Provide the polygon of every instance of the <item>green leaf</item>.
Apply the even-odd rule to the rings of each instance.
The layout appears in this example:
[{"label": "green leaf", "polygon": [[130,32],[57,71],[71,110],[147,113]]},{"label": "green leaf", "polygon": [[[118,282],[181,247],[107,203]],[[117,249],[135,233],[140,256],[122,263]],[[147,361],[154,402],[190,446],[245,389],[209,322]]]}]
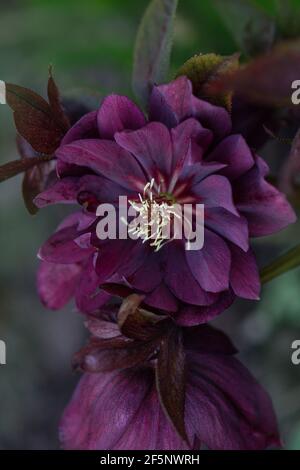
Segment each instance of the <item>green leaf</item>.
[{"label": "green leaf", "polygon": [[262,285],[281,275],[287,272],[300,266],[300,245],[299,245],[289,251],[276,259],[267,266],[262,269],[260,274]]},{"label": "green leaf", "polygon": [[178,0],[152,0],[145,13],[140,25],[137,35],[134,56],[134,62],[132,82],[133,90],[142,103],[146,104],[151,88],[153,84],[162,82],[165,78],[168,71],[172,46],[173,26]]},{"label": "green leaf", "polygon": [[253,56],[269,50],[274,42],[276,26],[274,20],[267,15],[263,9],[249,0],[225,0],[213,0],[214,5],[240,49],[248,56]]},{"label": "green leaf", "polygon": [[283,37],[288,39],[293,38],[297,38],[300,34],[300,6],[298,0],[293,2],[290,0],[276,0],[276,17],[277,23]]},{"label": "green leaf", "polygon": [[217,93],[210,89],[210,83],[218,79],[221,80],[223,75],[238,69],[239,65],[239,54],[234,54],[230,56],[223,56],[212,53],[208,54],[204,54],[196,55],[185,62],[180,68],[176,76],[185,75],[192,81],[194,95],[198,97],[206,100],[216,105],[225,107],[229,111],[231,111],[232,97],[232,92],[228,91]]}]

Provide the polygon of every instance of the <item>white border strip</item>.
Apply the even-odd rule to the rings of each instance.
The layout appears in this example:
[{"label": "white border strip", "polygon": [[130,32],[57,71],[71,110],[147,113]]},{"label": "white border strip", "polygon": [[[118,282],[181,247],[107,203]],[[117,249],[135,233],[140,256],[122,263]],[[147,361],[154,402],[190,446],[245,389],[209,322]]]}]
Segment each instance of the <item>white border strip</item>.
[{"label": "white border strip", "polygon": [[0,104],[6,104],[6,86],[4,81],[0,80]]}]

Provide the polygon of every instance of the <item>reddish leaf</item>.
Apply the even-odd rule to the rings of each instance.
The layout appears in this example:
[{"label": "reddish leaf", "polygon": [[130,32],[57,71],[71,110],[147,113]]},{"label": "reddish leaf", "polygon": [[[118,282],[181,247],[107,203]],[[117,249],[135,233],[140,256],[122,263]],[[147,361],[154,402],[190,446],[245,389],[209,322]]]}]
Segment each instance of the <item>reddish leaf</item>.
[{"label": "reddish leaf", "polygon": [[211,83],[210,88],[210,93],[220,93],[226,90],[233,90],[244,97],[248,100],[256,104],[277,107],[283,106],[292,107],[291,94],[292,96],[292,82],[299,79],[300,75],[300,42],[286,43],[277,47],[271,52],[252,61],[246,66],[219,78]]},{"label": "reddish leaf", "polygon": [[59,91],[52,74],[52,69],[50,66],[49,70],[48,89],[48,97],[49,103],[56,120],[61,122],[66,132],[70,126],[70,121],[65,113],[61,103]]},{"label": "reddish leaf", "polygon": [[6,83],[6,100],[9,106],[13,109],[15,124],[18,131],[30,144],[37,152],[47,154],[53,154],[59,145],[69,126],[59,105],[59,101],[57,89],[51,76],[50,75],[48,89],[50,104],[39,95],[31,90],[15,85]]},{"label": "reddish leaf", "polygon": [[119,369],[124,369],[134,367],[145,362],[153,354],[157,347],[157,343],[151,342],[146,343],[129,340],[123,337],[119,337],[111,340],[91,340],[87,346],[74,355],[72,363],[74,369],[92,373],[107,372]]},{"label": "reddish leaf", "polygon": [[30,144],[21,136],[17,136],[17,145],[21,159],[32,158],[39,158],[38,162],[39,164],[32,167],[25,171],[22,187],[23,198],[26,207],[30,214],[34,214],[37,213],[38,209],[33,201],[36,196],[46,188],[51,178],[51,175],[55,175],[53,162],[49,161],[49,157],[45,162],[45,157],[34,151]]},{"label": "reddish leaf", "polygon": [[185,355],[181,332],[178,328],[174,327],[169,329],[168,333],[161,342],[160,350],[156,366],[156,375],[157,387],[159,394],[161,405],[181,437],[188,442],[185,427],[184,413],[185,411],[185,384],[186,380],[185,373]]},{"label": "reddish leaf", "polygon": [[157,315],[151,312],[138,308],[143,299],[143,297],[136,294],[132,294],[124,300],[119,311],[118,320],[119,327],[122,333],[127,337],[143,341],[147,341],[159,337],[164,333],[166,326],[166,317]]},{"label": "reddish leaf", "polygon": [[49,157],[42,158],[38,157],[33,158],[28,158],[20,160],[16,160],[5,164],[0,167],[0,183],[20,173],[22,173],[40,163],[45,163],[45,161],[49,161]]}]

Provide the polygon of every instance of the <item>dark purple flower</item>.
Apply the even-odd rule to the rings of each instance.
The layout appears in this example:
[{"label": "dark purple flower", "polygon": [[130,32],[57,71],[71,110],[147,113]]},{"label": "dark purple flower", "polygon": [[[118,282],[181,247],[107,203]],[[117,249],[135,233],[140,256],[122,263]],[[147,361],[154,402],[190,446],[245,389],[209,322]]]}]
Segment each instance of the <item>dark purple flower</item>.
[{"label": "dark purple flower", "polygon": [[[129,313],[136,317],[126,328],[122,327],[123,335],[117,326],[114,311],[109,310],[96,317],[90,317],[86,323],[92,335],[89,344],[75,355],[74,366],[85,372],[63,416],[60,426],[60,439],[64,449],[115,450],[171,450],[208,448],[213,449],[242,449],[255,450],[281,446],[276,421],[270,398],[242,364],[233,355],[236,351],[230,341],[222,332],[205,325],[188,328],[177,328],[172,320],[142,311]],[[172,347],[170,331],[175,335],[177,348]],[[181,426],[180,415],[182,411],[184,432],[176,432]],[[184,388],[177,384],[179,375],[184,378]],[[178,360],[182,369],[176,369]],[[186,431],[186,438],[181,437]],[[183,400],[180,395],[183,389]],[[180,336],[182,344],[178,341]]]},{"label": "dark purple flower", "polygon": [[[200,250],[185,251],[184,240],[174,240],[158,249],[140,240],[98,240],[95,221],[86,232],[90,233],[90,242],[96,249],[94,265],[99,284],[115,293],[136,292],[144,295],[144,304],[171,313],[179,324],[190,325],[206,322],[227,308],[236,296],[249,299],[259,299],[260,281],[255,257],[249,245],[249,238],[272,234],[295,221],[295,214],[284,196],[265,180],[269,168],[258,156],[254,155],[241,135],[231,135],[231,120],[227,111],[195,97],[188,79],[181,77],[169,84],[154,87],[150,98],[148,120],[135,104],[124,96],[112,95],[106,98],[98,111],[86,115],[70,129],[56,153],[59,182],[39,195],[34,202],[40,207],[57,202],[80,203],[84,212],[94,215],[98,205],[103,202],[117,205],[119,196],[126,195],[131,202],[139,201],[139,194],[143,194],[147,203],[150,197],[147,188],[152,184],[152,197],[155,202],[205,204],[204,247]],[[53,253],[61,247],[50,239],[43,248],[41,258],[49,243]],[[49,257],[46,261],[63,264],[59,254]],[[83,232],[78,231],[72,238],[78,238]],[[46,290],[46,285],[39,288]]]}]

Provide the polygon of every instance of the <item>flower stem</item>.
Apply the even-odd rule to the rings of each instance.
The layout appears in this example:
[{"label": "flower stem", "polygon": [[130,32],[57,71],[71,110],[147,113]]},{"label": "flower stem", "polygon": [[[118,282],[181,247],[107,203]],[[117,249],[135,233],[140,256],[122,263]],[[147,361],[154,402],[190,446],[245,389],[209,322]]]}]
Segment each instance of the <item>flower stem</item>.
[{"label": "flower stem", "polygon": [[268,265],[263,268],[260,273],[261,280],[262,284],[264,284],[281,275],[299,266],[300,266],[300,245],[296,246],[287,252],[276,259]]},{"label": "flower stem", "polygon": [[53,159],[55,157],[52,155],[42,155],[42,156],[26,158],[9,162],[1,166],[0,167],[0,183],[8,179],[26,171],[34,166],[47,162]]}]

